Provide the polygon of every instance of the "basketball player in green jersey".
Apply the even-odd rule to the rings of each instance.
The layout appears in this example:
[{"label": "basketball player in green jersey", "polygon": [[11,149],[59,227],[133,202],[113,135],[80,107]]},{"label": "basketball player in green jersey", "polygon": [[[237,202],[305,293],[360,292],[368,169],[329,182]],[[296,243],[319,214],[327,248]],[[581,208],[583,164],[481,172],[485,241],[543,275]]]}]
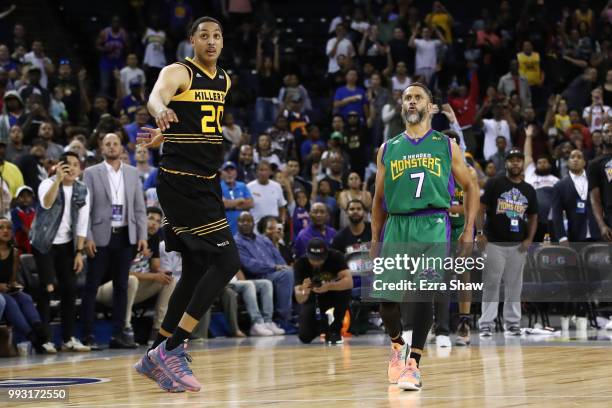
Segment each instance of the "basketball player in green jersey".
[{"label": "basketball player in green jersey", "polygon": [[226,95],[231,85],[228,74],[216,64],[224,44],[221,24],[213,18],[201,17],[192,24],[190,38],[195,56],[169,65],[162,69],[148,101],[148,108],[160,129],[146,130],[150,136],[140,139],[144,147],[155,148],[164,143],[157,183],[157,192],[164,215],[163,224],[166,250],[182,252],[182,275],[169,301],[167,312],[153,346],[134,367],[138,372],[156,381],[161,388],[170,392],[199,391],[201,386],[189,367],[191,359],[185,350],[187,341],[198,322],[239,268],[239,255],[226,218],[218,174],[223,159],[222,130],[221,126]]},{"label": "basketball player in green jersey", "polygon": [[[464,188],[465,230],[459,238],[459,243],[469,249],[473,242],[473,226],[478,209],[479,191],[470,174],[458,145],[450,142],[448,137],[431,129],[431,116],[434,110],[433,98],[427,87],[419,83],[413,83],[402,93],[402,115],[406,128],[405,132],[389,140],[379,148],[377,159],[376,187],[372,215],[372,257],[378,256],[382,248],[382,254],[391,257],[395,254],[385,248],[404,243],[440,244],[449,243],[451,231],[448,213],[455,180]],[[409,354],[405,362],[402,358],[406,347],[401,336],[402,332],[399,302],[403,300],[405,293],[396,291],[377,295],[392,302],[381,302],[380,314],[391,340],[391,349],[388,371],[389,381],[406,390],[419,390],[422,385],[419,365],[428,332],[433,322],[432,304],[434,292],[425,292],[425,296],[430,296],[427,302],[420,301],[414,304],[413,335]],[[407,255],[415,257],[422,256],[420,252]],[[410,292],[405,300],[410,301]]]}]

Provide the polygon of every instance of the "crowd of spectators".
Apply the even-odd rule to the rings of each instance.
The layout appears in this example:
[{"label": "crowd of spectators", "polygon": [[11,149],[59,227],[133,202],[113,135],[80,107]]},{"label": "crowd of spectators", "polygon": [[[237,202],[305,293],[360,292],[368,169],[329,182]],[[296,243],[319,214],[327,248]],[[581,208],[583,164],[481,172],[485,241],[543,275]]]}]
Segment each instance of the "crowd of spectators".
[{"label": "crowd of spectators", "polygon": [[[376,170],[375,157],[380,144],[405,130],[401,114],[401,92],[414,81],[428,84],[440,109],[447,103],[454,113],[433,115],[434,130],[459,129],[463,135],[466,160],[475,170],[482,189],[488,180],[504,174],[512,147],[525,152],[524,180],[535,189],[539,205],[536,242],[548,235],[554,241],[611,239],[610,165],[597,159],[610,152],[610,128],[612,97],[612,3],[597,9],[587,0],[561,5],[549,0],[489,3],[471,18],[459,21],[443,3],[435,0],[427,11],[411,0],[347,2],[338,15],[327,16],[329,39],[316,52],[329,63],[323,75],[312,75],[307,62],[287,64],[281,24],[270,4],[231,0],[218,11],[227,33],[221,64],[232,79],[223,120],[225,155],[220,175],[228,221],[237,241],[242,268],[228,288],[241,295],[251,320],[251,335],[272,335],[292,330],[293,295],[303,289],[305,273],[293,270],[307,256],[314,237],[346,255],[371,239],[369,222]],[[44,39],[32,38],[26,26],[16,21],[10,34],[0,40],[0,212],[1,298],[9,298],[16,278],[8,264],[21,254],[35,254],[28,237],[36,213],[54,204],[42,200],[59,177],[58,160],[76,162],[92,197],[93,167],[103,161],[112,168],[116,147],[120,166],[134,166],[141,198],[108,196],[112,233],[108,251],[112,252],[115,229],[130,225],[130,235],[122,238],[133,251],[122,282],[106,273],[107,263],[86,283],[90,320],[94,301],[113,306],[113,314],[119,314],[112,290],[126,294],[127,312],[117,319],[116,346],[132,347],[131,306],[159,293],[152,330],[158,329],[172,288],[180,275],[180,255],[165,252],[159,230],[162,216],[154,187],[160,153],[135,146],[138,130],[154,123],[144,104],[162,66],[194,53],[184,34],[194,16],[188,0],[168,1],[168,14],[141,11],[139,30],[125,27],[125,16],[115,15],[91,42],[99,56],[98,66],[85,66],[62,56],[48,56]],[[24,294],[7,303],[4,315],[23,338],[32,338],[39,349],[51,350],[44,327],[49,324],[48,297],[57,287],[63,303],[75,297],[74,279],[46,277],[39,292],[29,294],[37,300],[39,314]],[[563,210],[557,206],[563,181],[581,176],[580,198],[603,213],[603,218],[589,212],[590,229],[579,235],[563,226]],[[71,258],[86,250],[89,266],[70,261],[70,270],[91,274],[96,247],[90,245],[92,224],[107,221],[90,209],[89,230],[80,234],[78,215],[59,234],[67,238],[47,242],[54,247],[72,243]],[[63,334],[65,350],[84,350],[96,346],[94,338],[75,339],[69,324]],[[129,207],[132,199],[139,218],[126,220],[118,202]],[[593,171],[608,175],[608,186],[595,175],[582,173],[591,161]],[[599,203],[591,203],[585,192],[599,186]],[[76,315],[74,309],[62,308],[62,318]],[[234,323],[231,334],[242,336],[242,331]],[[5,226],[12,228],[11,237],[5,237]],[[113,173],[107,175],[114,190]],[[15,250],[4,249],[5,241]]]}]

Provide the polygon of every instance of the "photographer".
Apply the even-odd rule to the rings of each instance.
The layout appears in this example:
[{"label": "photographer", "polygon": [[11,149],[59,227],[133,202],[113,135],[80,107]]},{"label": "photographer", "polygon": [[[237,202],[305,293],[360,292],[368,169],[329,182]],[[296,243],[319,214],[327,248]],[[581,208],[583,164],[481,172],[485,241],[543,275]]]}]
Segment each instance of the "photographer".
[{"label": "photographer", "polygon": [[349,306],[353,284],[352,276],[342,253],[335,250],[328,250],[325,241],[319,238],[314,238],[308,244],[305,256],[298,259],[294,266],[296,282],[303,282],[295,287],[295,294],[297,302],[302,305],[299,317],[299,339],[304,343],[309,343],[320,334],[327,325],[325,311],[334,307],[334,319],[332,323],[326,330],[326,342],[332,344],[342,343],[340,332],[345,313]]}]

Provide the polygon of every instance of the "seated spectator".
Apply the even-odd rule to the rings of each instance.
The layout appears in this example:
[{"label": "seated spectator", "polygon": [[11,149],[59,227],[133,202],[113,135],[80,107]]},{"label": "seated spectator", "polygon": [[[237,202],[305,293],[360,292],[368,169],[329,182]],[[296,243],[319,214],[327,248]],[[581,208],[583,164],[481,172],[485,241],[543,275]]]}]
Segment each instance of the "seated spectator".
[{"label": "seated spectator", "polygon": [[328,179],[321,179],[318,183],[314,183],[314,187],[311,194],[311,203],[321,203],[325,204],[329,212],[330,216],[329,223],[334,226],[337,226],[338,222],[338,207],[337,202],[333,195],[330,183]]},{"label": "seated spectator", "polygon": [[13,163],[18,163],[23,156],[29,153],[30,146],[23,144],[23,133],[22,128],[18,125],[13,125],[9,131],[9,138],[10,140],[8,144],[7,149],[6,159]]},{"label": "seated spectator", "polygon": [[253,197],[253,207],[251,211],[255,222],[266,215],[281,216],[281,219],[285,218],[285,206],[287,203],[283,195],[281,185],[275,181],[270,179],[272,173],[271,164],[264,160],[257,165],[257,179],[250,182],[247,186]]},{"label": "seated spectator", "polygon": [[271,141],[270,136],[266,134],[261,134],[258,138],[253,155],[253,160],[256,165],[262,161],[266,161],[271,164],[274,170],[282,169],[282,165],[280,159],[276,153],[272,149]]},{"label": "seated spectator", "polygon": [[607,120],[610,114],[610,106],[603,104],[603,93],[602,88],[598,87],[591,92],[591,105],[584,108],[582,116],[588,126],[591,133],[596,130],[602,130],[604,124]]},{"label": "seated spectator", "polygon": [[[142,106],[139,106],[134,113],[134,121],[127,125],[123,127],[124,131],[126,132],[129,139],[127,142],[127,151],[128,149],[131,164],[135,163],[134,156],[136,145],[137,138],[137,134],[141,132],[140,128],[145,127],[151,128],[150,123],[149,125],[150,117],[146,107]],[[152,157],[149,157],[149,164],[153,164]]]},{"label": "seated spectator", "polygon": [[230,145],[229,150],[235,148],[239,148],[241,144],[243,131],[240,126],[236,124],[234,120],[234,115],[230,112],[226,112],[223,117],[223,122],[222,133],[224,138]]},{"label": "seated spectator", "polygon": [[0,140],[7,137],[11,128],[16,125],[22,126],[23,121],[22,119],[25,113],[25,106],[21,97],[18,92],[13,90],[14,91],[7,91],[3,97],[3,103],[2,114],[0,114]]},{"label": "seated spectator", "polygon": [[267,216],[260,220],[257,225],[257,229],[260,235],[263,235],[269,239],[274,245],[288,265],[293,265],[293,253],[291,247],[285,244],[283,239],[284,233],[283,225],[277,217]]},{"label": "seated spectator", "polygon": [[46,146],[46,158],[50,160],[58,160],[60,156],[65,152],[62,146],[54,142],[56,130],[52,122],[46,121],[41,123],[39,127],[37,136],[45,142]]},{"label": "seated spectator", "polygon": [[[343,254],[335,250],[329,250],[323,240],[318,237],[309,242],[304,256],[300,257],[295,264],[295,280],[297,284],[294,289],[297,302],[302,305],[299,317],[299,329],[298,338],[304,343],[309,343],[323,332],[326,334],[326,342],[332,344],[342,343],[341,330],[344,317],[350,303],[353,281]],[[325,312],[330,308],[334,309],[334,320],[327,328]],[[318,322],[322,322],[323,326],[319,326]]]},{"label": "seated spectator", "polygon": [[[128,296],[125,323],[125,328],[127,332],[131,331],[132,308],[134,304],[140,303],[152,297],[157,296],[154,313],[152,329],[149,340],[154,340],[157,336],[168,307],[168,302],[177,282],[172,278],[172,272],[161,268],[159,247],[160,243],[160,231],[163,214],[159,208],[148,207],[147,214],[148,251],[139,252],[133,260],[130,269],[130,275],[128,279]],[[113,301],[113,282],[109,281],[99,287],[96,296],[96,301],[106,306],[111,306]]]},{"label": "seated spectator", "polygon": [[50,340],[49,327],[42,320],[34,305],[31,296],[23,291],[23,287],[16,281],[19,262],[17,250],[11,246],[12,236],[12,224],[7,218],[0,218],[0,295],[3,299],[5,304],[4,313],[4,319],[15,329],[17,342],[27,340],[31,341],[36,351],[42,353],[53,354],[58,351]]},{"label": "seated spectator", "polygon": [[310,224],[310,218],[309,214],[310,210],[310,204],[307,193],[302,190],[298,190],[294,191],[295,203],[289,203],[288,208],[291,219],[292,232],[291,236],[294,240],[301,230],[308,227]]},{"label": "seated spectator", "polygon": [[[42,139],[38,138],[33,141],[29,153],[23,156],[18,164],[19,175],[21,175],[21,185],[25,184],[31,187],[36,191],[42,181],[48,178],[47,169],[44,167],[46,151],[45,143]],[[0,159],[2,154],[2,144],[0,140]],[[3,172],[5,178],[7,177],[5,172]],[[16,176],[16,180],[18,180],[20,176]],[[10,165],[7,169],[11,169]]]},{"label": "seated spectator", "polygon": [[279,252],[268,238],[254,234],[254,225],[253,216],[247,212],[242,212],[239,217],[238,222],[239,233],[234,236],[239,253],[242,269],[248,278],[266,279],[272,281],[276,295],[275,306],[275,314],[281,326],[287,327],[291,312],[291,306],[293,282],[293,270],[286,263]]},{"label": "seated spectator", "polygon": [[272,141],[272,149],[276,151],[282,162],[286,161],[288,157],[297,157],[296,148],[295,137],[289,130],[289,125],[287,117],[280,115],[277,117],[274,125],[266,130],[266,133],[269,134]]},{"label": "seated spectator", "polygon": [[329,181],[331,189],[331,196],[336,197],[344,188],[344,161],[343,156],[337,155],[330,155],[328,163],[329,165],[324,179]]},{"label": "seated spectator", "polygon": [[19,255],[24,254],[31,254],[32,250],[29,235],[30,231],[36,212],[34,205],[34,192],[30,187],[24,185],[17,190],[16,199],[17,204],[11,211],[11,219],[13,223],[15,242]]},{"label": "seated spectator", "polygon": [[241,146],[239,150],[237,166],[238,173],[237,180],[248,184],[256,178],[256,167],[253,160],[254,155],[252,146],[247,144]]},{"label": "seated spectator", "polygon": [[303,102],[301,96],[297,95],[293,95],[289,100],[288,108],[284,110],[282,114],[287,120],[290,132],[294,135],[297,146],[299,146],[307,134],[307,128],[311,121],[309,116],[302,113]]},{"label": "seated spectator", "polygon": [[126,62],[126,66],[120,70],[120,81],[123,87],[123,92],[126,96],[130,94],[130,83],[138,82],[144,86],[146,85],[145,76],[144,72],[138,65],[138,58],[135,53],[131,53],[127,55]]},{"label": "seated spectator", "polygon": [[52,177],[43,181],[38,188],[38,195],[40,202],[30,236],[39,278],[39,296],[38,307],[45,322],[50,322],[50,307],[51,293],[57,289],[61,301],[60,306],[63,344],[62,351],[91,351],[90,347],[83,345],[75,336],[77,285],[77,276],[84,268],[84,249],[89,221],[90,195],[85,184],[78,180],[81,174],[80,162],[76,153],[68,152],[62,155]]},{"label": "seated spectator", "polygon": [[348,210],[348,203],[353,200],[360,200],[364,206],[365,216],[368,217],[371,210],[372,202],[372,198],[370,193],[362,188],[362,181],[359,175],[355,172],[351,172],[348,177],[347,182],[348,188],[340,192],[338,200],[338,206],[340,210],[340,229],[349,225]]},{"label": "seated spectator", "polygon": [[[229,327],[229,337],[245,338],[246,336],[240,329],[238,325],[238,293],[228,285],[223,290],[218,299],[219,300]],[[190,340],[196,340],[208,338],[208,333],[210,325],[212,313],[212,308],[209,308],[196,326],[191,334]]]},{"label": "seated spectator", "polygon": [[253,198],[250,191],[244,183],[236,180],[237,174],[237,169],[235,164],[230,161],[226,161],[221,168],[221,186],[223,197],[223,201],[226,211],[226,216],[233,236],[238,232],[237,222],[240,212],[253,208]]},{"label": "seated spectator", "polygon": [[296,189],[300,189],[309,193],[311,191],[312,187],[311,183],[300,175],[300,165],[298,160],[294,158],[289,158],[286,164],[285,169],[285,174],[290,184],[292,191],[295,191]]},{"label": "seated spectator", "polygon": [[309,241],[314,238],[322,238],[330,246],[336,234],[336,230],[328,226],[327,223],[329,219],[329,211],[326,205],[322,203],[312,203],[310,213],[311,225],[301,230],[294,242],[294,251],[297,259],[298,258],[304,255]]},{"label": "seated spectator", "polygon": [[308,135],[306,139],[302,143],[300,147],[300,156],[305,157],[309,155],[311,151],[313,145],[316,144],[323,150],[326,148],[325,144],[320,138],[320,131],[317,125],[310,125],[308,128]]},{"label": "seated spectator", "polygon": [[[252,336],[263,336],[280,335],[285,334],[285,330],[277,326],[272,320],[273,314],[273,285],[271,281],[267,279],[246,279],[242,271],[238,271],[237,275],[230,281],[230,288],[242,296],[244,302],[251,321],[251,327],[249,333]],[[259,297],[261,304],[261,309],[257,301]]]}]

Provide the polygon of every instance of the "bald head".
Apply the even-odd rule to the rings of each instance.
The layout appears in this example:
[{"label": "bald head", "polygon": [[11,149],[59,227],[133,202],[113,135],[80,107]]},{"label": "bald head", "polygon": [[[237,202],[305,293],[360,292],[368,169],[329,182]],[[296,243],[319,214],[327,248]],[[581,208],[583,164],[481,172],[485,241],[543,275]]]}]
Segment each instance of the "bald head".
[{"label": "bald head", "polygon": [[113,133],[109,133],[104,136],[102,143],[102,153],[107,161],[114,161],[119,159],[123,149],[120,138],[117,134]]},{"label": "bald head", "polygon": [[254,226],[254,220],[252,215],[247,211],[243,211],[238,218],[238,228],[240,233],[244,235],[249,235],[253,234]]}]

